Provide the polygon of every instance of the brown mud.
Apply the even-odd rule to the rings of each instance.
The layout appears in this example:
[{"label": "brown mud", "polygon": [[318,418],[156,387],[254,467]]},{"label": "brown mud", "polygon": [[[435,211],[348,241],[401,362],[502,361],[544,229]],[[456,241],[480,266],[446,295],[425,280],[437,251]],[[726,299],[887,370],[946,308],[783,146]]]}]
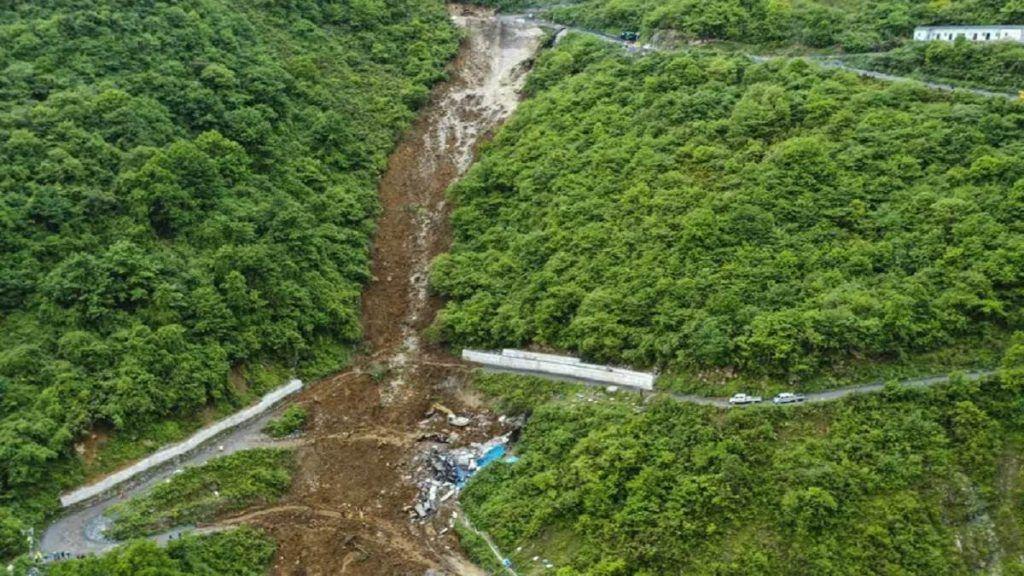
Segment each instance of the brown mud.
[{"label": "brown mud", "polygon": [[[463,559],[452,531],[445,531],[446,516],[427,523],[411,522],[409,509],[418,491],[412,480],[422,437],[432,433],[457,433],[460,443],[484,440],[502,431],[495,415],[480,408],[466,388],[468,373],[458,360],[421,338],[442,303],[426,290],[429,261],[449,247],[450,229],[445,191],[471,164],[476,143],[490,134],[514,110],[525,72],[544,35],[536,26],[480,10],[451,7],[453,20],[466,31],[462,47],[449,69],[449,80],[436,87],[423,113],[397,145],[379,187],[382,210],[372,247],[373,279],[364,292],[362,321],[369,350],[353,369],[317,383],[302,393],[299,401],[311,409],[312,417],[305,441],[297,448],[297,470],[290,494],[272,508],[252,510],[225,523],[246,522],[266,528],[279,543],[274,575],[376,575],[480,574],[478,570]],[[443,418],[425,418],[436,401],[474,418],[467,428],[452,429]]]}]

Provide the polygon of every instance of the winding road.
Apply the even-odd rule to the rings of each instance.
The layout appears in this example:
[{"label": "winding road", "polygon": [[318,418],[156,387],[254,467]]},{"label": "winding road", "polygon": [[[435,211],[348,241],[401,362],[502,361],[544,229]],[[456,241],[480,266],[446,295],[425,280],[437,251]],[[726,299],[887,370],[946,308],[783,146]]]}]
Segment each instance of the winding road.
[{"label": "winding road", "polygon": [[[103,553],[120,544],[106,538],[103,532],[111,521],[105,514],[110,507],[147,491],[155,485],[165,480],[184,467],[199,465],[213,458],[252,448],[265,447],[284,447],[296,444],[294,439],[274,440],[262,433],[262,428],[284,408],[280,406],[214,439],[181,458],[150,470],[141,478],[125,483],[122,489],[105,497],[96,499],[81,506],[72,507],[48,526],[39,540],[37,551],[46,556],[53,556],[60,553],[76,556]],[[161,544],[186,532],[207,532],[217,530],[213,528],[180,527],[150,538]]]},{"label": "winding road", "polygon": [[[825,67],[835,68],[855,73],[861,76],[891,82],[911,82],[920,84],[931,89],[948,92],[964,92],[991,98],[1005,98],[1011,100],[1016,100],[1020,97],[1016,94],[985,90],[927,81],[919,79],[893,75],[871,70],[863,69],[850,66],[840,60],[828,59],[823,57],[810,59]],[[756,58],[751,56],[752,60]]]},{"label": "winding road", "polygon": [[[804,393],[805,403],[817,403],[834,401],[854,395],[881,392],[888,385],[909,388],[925,388],[949,382],[957,373],[969,381],[977,381],[995,374],[995,370],[981,369],[938,375],[924,376],[892,381],[880,379],[856,385],[817,392]],[[678,401],[705,406],[711,406],[724,409],[742,407],[731,405],[726,398],[676,392],[657,388],[650,390],[619,385],[614,388],[649,395],[666,395]],[[592,381],[569,376],[548,374],[534,371],[527,371],[504,368],[481,367],[484,371],[500,373],[512,373],[538,377],[555,381],[571,382],[597,388],[607,388],[609,383]]]},{"label": "winding road", "polygon": [[[854,73],[860,76],[888,82],[913,82],[935,90],[949,92],[964,92],[986,97],[1016,100],[1021,97],[1017,94],[985,90],[894,75],[876,71],[854,67],[830,56],[815,56],[799,57],[768,55],[747,54],[745,55],[751,60],[758,63],[783,58],[800,58],[817,63],[824,67],[839,69]],[[527,15],[516,15],[515,17],[544,28],[557,31],[556,42],[567,32],[579,33],[621,46],[631,53],[642,54],[652,52],[674,52],[682,49],[670,49],[654,44],[638,45],[595,30],[565,25]]]},{"label": "winding road", "polygon": [[[848,387],[804,394],[806,403],[816,403],[834,401],[854,395],[880,392],[887,386],[887,382],[883,380],[877,380],[869,383]],[[908,388],[924,388],[949,382],[954,375],[948,374],[907,379],[893,382],[896,386]],[[680,401],[722,408],[732,408],[727,398],[699,396],[672,392],[667,392],[670,396]],[[993,369],[963,372],[963,377],[970,381],[976,381],[996,373]]]}]

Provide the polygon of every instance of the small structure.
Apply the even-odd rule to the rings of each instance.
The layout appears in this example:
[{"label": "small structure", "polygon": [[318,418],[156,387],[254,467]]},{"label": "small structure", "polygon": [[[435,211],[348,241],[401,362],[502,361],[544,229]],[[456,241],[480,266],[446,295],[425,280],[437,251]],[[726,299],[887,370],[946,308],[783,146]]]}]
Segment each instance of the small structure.
[{"label": "small structure", "polygon": [[934,26],[923,26],[915,28],[913,39],[917,41],[941,41],[952,42],[961,37],[972,42],[982,42],[1009,41],[1024,42],[1024,25],[990,25],[970,26],[948,25],[938,25]]}]

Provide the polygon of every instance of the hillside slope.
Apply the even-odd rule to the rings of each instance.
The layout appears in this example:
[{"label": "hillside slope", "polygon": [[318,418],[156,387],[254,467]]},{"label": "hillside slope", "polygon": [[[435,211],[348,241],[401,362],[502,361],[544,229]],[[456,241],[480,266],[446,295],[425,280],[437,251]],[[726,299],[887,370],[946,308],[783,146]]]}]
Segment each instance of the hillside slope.
[{"label": "hillside slope", "polygon": [[[929,390],[892,390],[827,404],[723,410],[689,405],[665,398],[643,403],[589,393],[590,399],[541,400],[533,396],[532,416],[516,449],[519,461],[492,465],[473,479],[460,499],[475,525],[491,534],[522,575],[547,574],[535,557],[554,562],[560,576],[636,576],[903,575],[1023,574],[1024,554],[1021,537],[1024,514],[1021,449],[1024,444],[1022,346],[1017,347],[1015,369],[1006,370],[1000,380],[977,384],[958,383]],[[542,386],[529,380],[501,375],[488,377],[485,389],[518,400]]]},{"label": "hillside slope", "polygon": [[1024,88],[1024,44],[1015,42],[973,43],[964,39],[953,42],[910,42],[885,53],[851,55],[844,58],[846,63],[859,67],[902,76],[949,83],[962,86],[1016,93]]},{"label": "hillside slope", "polygon": [[1024,284],[1024,105],[1003,100],[952,96],[909,85],[869,83],[847,73],[821,69],[799,60],[754,64],[743,58],[693,52],[633,59],[579,36],[543,56],[528,85],[535,94],[486,149],[480,162],[452,192],[457,205],[453,251],[435,262],[431,282],[449,301],[437,324],[439,334],[456,345],[494,347],[531,343],[580,352],[595,360],[657,367],[704,377],[710,372],[803,379],[859,363],[896,360],[956,347],[999,350],[1007,332],[1024,327],[1022,300]]},{"label": "hillside slope", "polygon": [[368,276],[368,238],[377,209],[376,179],[400,130],[407,125],[457,47],[458,36],[439,0],[313,1],[154,0],[145,2],[52,0],[44,2],[7,2],[0,9],[0,295],[0,556],[21,547],[20,518],[34,521],[51,505],[59,483],[77,478],[70,441],[97,423],[130,432],[164,416],[189,414],[211,402],[236,399],[227,377],[230,367],[274,365],[316,373],[345,363],[346,348],[359,341],[359,289]]},{"label": "hillside slope", "polygon": [[570,3],[553,0],[476,0],[483,4],[496,5],[509,10],[547,10],[546,15],[560,22],[615,32],[626,30],[641,32],[646,38],[656,35],[663,40],[728,40],[751,44],[800,45],[818,48],[836,47],[855,52],[883,48],[909,36],[915,25],[939,23],[955,24],[1024,23],[1024,6],[1017,0],[971,0],[951,2],[933,2],[918,0],[629,0],[586,0]]}]

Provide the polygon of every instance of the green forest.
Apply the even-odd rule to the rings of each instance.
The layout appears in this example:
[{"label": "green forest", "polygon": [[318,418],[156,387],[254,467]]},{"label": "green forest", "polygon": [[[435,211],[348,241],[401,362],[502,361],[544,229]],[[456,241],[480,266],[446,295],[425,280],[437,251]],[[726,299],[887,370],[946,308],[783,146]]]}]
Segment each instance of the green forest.
[{"label": "green forest", "polygon": [[920,0],[588,0],[566,3],[555,0],[476,0],[481,4],[497,6],[509,10],[543,9],[543,15],[559,22],[615,33],[625,30],[641,32],[644,37],[665,41],[728,40],[761,45],[800,45],[817,48],[838,47],[850,52],[860,52],[890,47],[909,35],[915,26],[942,23],[953,24],[1024,23],[1024,4],[1017,0],[964,0],[939,2]]},{"label": "green forest", "polygon": [[698,51],[633,58],[596,40],[574,36],[542,55],[527,84],[531,96],[482,153],[480,161],[450,193],[455,204],[453,250],[435,261],[431,279],[434,289],[449,299],[434,328],[438,337],[456,346],[492,347],[534,345],[579,352],[590,359],[695,375],[746,374],[796,382],[858,363],[879,364],[958,346],[1003,349],[1008,333],[1024,327],[1024,105],[1003,99],[944,93],[908,83],[870,82],[797,59],[753,63],[746,58]]},{"label": "green forest", "polygon": [[377,209],[375,182],[397,135],[410,122],[457,47],[459,37],[440,0],[292,1],[252,0],[58,0],[14,1],[0,5],[0,314],[0,557],[20,549],[20,531],[55,506],[58,488],[82,479],[71,444],[95,426],[129,434],[167,416],[182,417],[212,403],[238,404],[246,399],[243,387],[229,385],[229,370],[251,375],[272,366],[310,376],[341,366],[360,337],[358,306],[361,286],[368,276],[368,238]]},{"label": "green forest", "polygon": [[859,67],[936,82],[947,82],[954,85],[1002,91],[1015,94],[1024,89],[1024,44],[1013,42],[974,43],[959,38],[956,42],[911,42],[890,51],[878,54],[865,54],[851,55],[844,58],[847,63]]},{"label": "green forest", "polygon": [[[1023,574],[1024,485],[1020,456],[1024,443],[1024,335],[1019,335],[999,376],[981,384],[962,381],[938,388],[911,390],[892,387],[879,394],[856,396],[838,402],[781,408],[765,407],[725,411],[662,398],[644,403],[594,392],[597,402],[546,393],[546,382],[519,377],[487,376],[483,389],[505,403],[509,397],[532,416],[517,447],[518,462],[493,464],[472,479],[460,500],[476,526],[490,533],[520,574],[555,573],[559,576],[778,575],[953,575],[977,573]],[[557,570],[544,571],[534,557],[550,560]]]},{"label": "green forest", "polygon": [[175,527],[209,522],[228,513],[275,501],[290,488],[294,463],[293,454],[290,450],[262,448],[241,451],[230,455],[216,458],[202,465],[188,468],[157,485],[147,492],[111,507],[107,513],[114,521],[107,533],[111,538],[122,540],[153,535]]}]

